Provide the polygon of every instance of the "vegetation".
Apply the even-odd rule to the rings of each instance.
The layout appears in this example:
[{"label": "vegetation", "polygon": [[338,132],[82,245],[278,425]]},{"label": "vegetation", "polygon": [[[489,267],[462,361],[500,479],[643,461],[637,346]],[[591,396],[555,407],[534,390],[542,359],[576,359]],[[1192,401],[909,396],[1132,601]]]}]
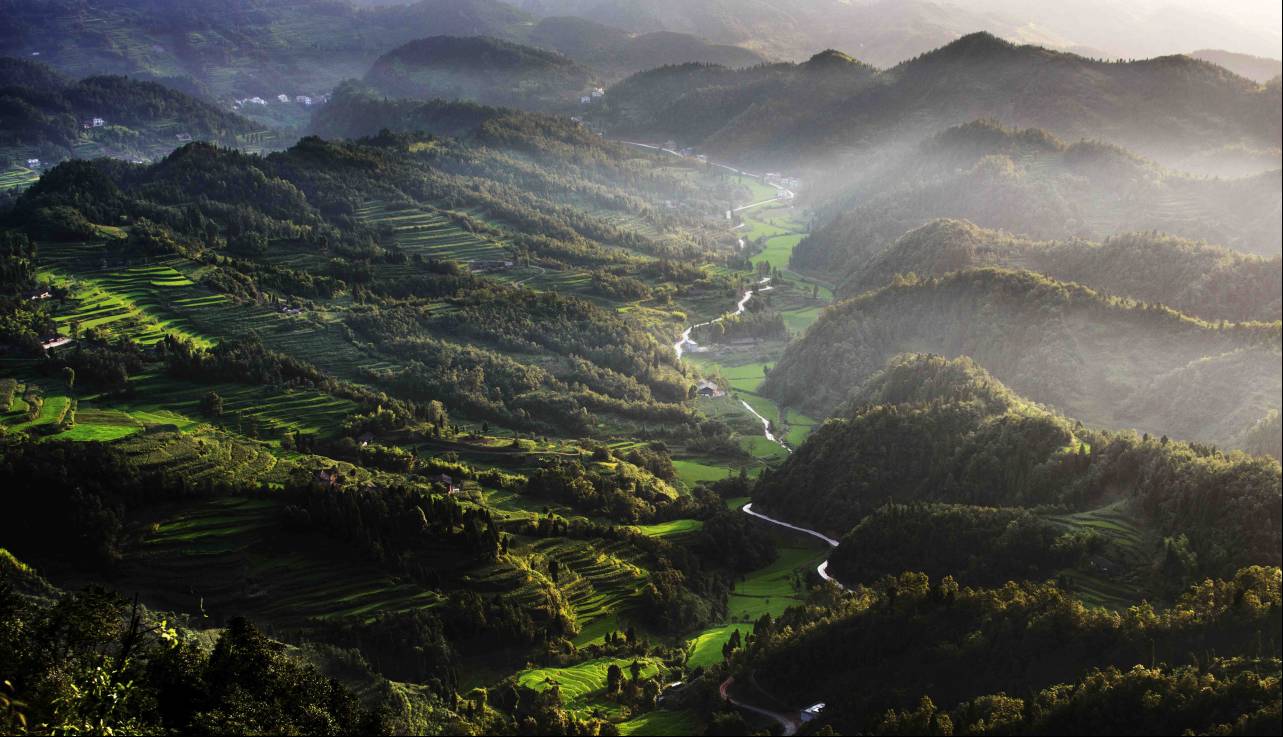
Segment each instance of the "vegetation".
[{"label": "vegetation", "polygon": [[983,268],[950,273],[938,278],[905,277],[877,291],[843,301],[821,315],[802,340],[794,343],[767,377],[761,392],[779,401],[817,413],[829,411],[900,352],[928,350],[948,356],[967,355],[1021,394],[1098,426],[1139,428],[1169,437],[1230,445],[1276,406],[1271,387],[1279,385],[1279,323],[1208,323],[1163,307],[1100,294],[1078,284],[1056,281],[1032,272]]}]

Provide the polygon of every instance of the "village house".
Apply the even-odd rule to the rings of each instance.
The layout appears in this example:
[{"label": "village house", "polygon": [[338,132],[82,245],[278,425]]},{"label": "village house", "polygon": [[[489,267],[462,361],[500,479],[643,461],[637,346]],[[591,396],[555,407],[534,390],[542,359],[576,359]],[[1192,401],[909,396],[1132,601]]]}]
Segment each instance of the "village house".
[{"label": "village house", "polygon": [[41,167],[41,160],[37,158],[30,158],[32,159],[27,159],[26,164],[27,167],[33,169]]},{"label": "village house", "polygon": [[315,480],[316,484],[323,488],[332,488],[337,487],[341,478],[341,472],[336,469],[322,469],[317,472]]},{"label": "village house", "polygon": [[825,708],[826,704],[823,702],[819,702],[803,710],[800,715],[801,721],[805,723],[813,720],[820,716]]},{"label": "village house", "polygon": [[440,484],[447,489],[447,494],[452,495],[456,494],[459,490],[459,488],[451,477],[445,474],[439,474],[429,478],[430,483]]},{"label": "village house", "polygon": [[188,133],[180,133],[175,135],[177,140],[182,143],[187,143],[193,140],[192,136]]},{"label": "village house", "polygon": [[299,95],[295,97],[295,102],[302,105],[307,106],[311,106],[313,103],[313,99],[309,96],[303,95]]},{"label": "village house", "polygon": [[597,87],[592,90],[591,95],[592,98],[599,98],[604,97],[605,91],[602,87]]},{"label": "village house", "polygon": [[705,379],[701,379],[697,385],[697,393],[700,397],[711,398],[724,396],[725,392],[719,385],[712,381]]},{"label": "village house", "polygon": [[592,98],[589,96],[581,96],[580,101],[581,104],[584,105],[590,104],[592,102]]},{"label": "village house", "polygon": [[24,293],[24,298],[31,300],[40,300],[52,298],[52,293],[50,289],[46,287],[40,287]]},{"label": "village house", "polygon": [[289,95],[281,93],[277,95],[278,101],[282,103],[289,103],[290,99]]}]

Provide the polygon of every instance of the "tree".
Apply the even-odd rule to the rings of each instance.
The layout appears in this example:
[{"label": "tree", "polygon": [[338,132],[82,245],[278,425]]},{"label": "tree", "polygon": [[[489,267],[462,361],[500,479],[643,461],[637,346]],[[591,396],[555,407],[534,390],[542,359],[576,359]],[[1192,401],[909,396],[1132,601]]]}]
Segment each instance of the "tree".
[{"label": "tree", "polygon": [[607,676],[607,694],[617,694],[621,689],[623,676],[622,671],[617,664],[613,663],[608,667]]},{"label": "tree", "polygon": [[208,417],[222,417],[224,410],[224,406],[222,397],[214,391],[210,391],[202,400],[200,405],[202,413]]},{"label": "tree", "polygon": [[74,368],[67,366],[63,368],[63,376],[69,391],[73,390],[76,376]]}]

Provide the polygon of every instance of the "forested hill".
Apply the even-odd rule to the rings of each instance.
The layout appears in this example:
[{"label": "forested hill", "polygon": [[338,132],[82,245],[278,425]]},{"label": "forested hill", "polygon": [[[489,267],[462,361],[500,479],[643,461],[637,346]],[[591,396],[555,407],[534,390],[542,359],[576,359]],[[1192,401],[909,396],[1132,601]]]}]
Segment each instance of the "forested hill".
[{"label": "forested hill", "polygon": [[207,140],[234,146],[260,127],[249,120],[159,84],[116,76],[93,76],[75,82],[67,81],[46,65],[28,60],[0,58],[0,148],[6,152],[5,158],[16,158],[15,150],[50,163],[72,156],[113,155],[123,158],[162,156],[187,140]]},{"label": "forested hill", "polygon": [[756,52],[737,46],[711,44],[694,35],[669,31],[632,34],[611,26],[576,17],[556,16],[542,19],[532,26],[522,42],[541,48],[555,50],[598,72],[608,79],[619,79],[634,73],[666,65],[697,62],[715,64],[731,68],[741,68],[763,63],[767,58]]},{"label": "forested hill", "polygon": [[907,231],[940,217],[965,218],[982,227],[1000,229],[1035,239],[1104,239],[1122,232],[1153,230],[1267,256],[1277,256],[1283,248],[1281,212],[1283,181],[1279,171],[1238,179],[1206,179],[1165,170],[1126,151],[1094,141],[1067,144],[1041,130],[1013,130],[984,120],[946,130],[915,147],[843,176],[835,194],[814,193],[822,202],[818,226],[794,251],[790,265],[799,270],[828,273],[845,272],[858,281],[860,270]]},{"label": "forested hill", "polygon": [[1205,320],[1254,321],[1277,321],[1283,318],[1280,296],[1283,291],[1283,276],[1279,257],[1268,259],[1153,232],[1126,233],[1098,242],[1082,240],[1038,241],[980,227],[968,221],[941,219],[908,232],[886,250],[852,273],[838,293],[842,296],[852,296],[890,284],[897,274],[916,274],[923,277],[942,276],[951,271],[986,266],[1029,269],[1059,280],[1077,282],[1102,293],[1165,305]]},{"label": "forested hill", "polygon": [[[1276,86],[1262,86],[1208,63],[1178,56],[1123,63],[1101,62],[1033,46],[1017,46],[986,33],[974,33],[878,74],[850,75],[836,89],[788,66],[778,69],[763,82],[764,71],[639,75],[615,87],[608,96],[611,123],[622,131],[651,129],[732,159],[755,159],[767,165],[819,164],[837,148],[867,148],[880,143],[928,135],[946,127],[981,118],[996,118],[1011,126],[1043,128],[1067,139],[1096,138],[1131,148],[1166,163],[1185,162],[1229,146],[1258,151],[1272,164],[1255,167],[1254,172],[1278,166],[1279,94]],[[698,115],[671,118],[671,110],[643,102],[661,94],[687,103],[705,95],[744,103],[701,107]],[[788,107],[787,101],[810,98],[810,104]]]},{"label": "forested hill", "polygon": [[[393,135],[346,144],[307,138],[291,149],[264,158],[193,144],[151,167],[105,161],[68,163],[56,168],[23,195],[6,221],[34,240],[67,243],[64,255],[79,267],[157,258],[175,259],[206,290],[221,293],[286,329],[283,303],[298,313],[326,308],[314,332],[325,340],[305,342],[292,357],[340,380],[369,383],[410,401],[444,400],[451,410],[525,431],[587,431],[594,413],[619,413],[628,423],[665,422],[688,428],[694,417],[676,402],[686,398],[689,382],[668,346],[656,338],[681,317],[657,311],[658,330],[593,302],[604,297],[642,299],[652,295],[645,281],[660,260],[718,248],[718,241],[697,242],[698,225],[722,208],[713,191],[699,192],[688,181],[653,171],[648,156],[593,138],[597,148],[573,146],[557,135],[578,135],[569,122],[564,130],[522,126],[517,118],[477,133],[484,147],[455,140]],[[229,340],[254,335],[253,320],[227,323],[206,310],[168,303],[160,309],[199,333]],[[50,328],[34,304],[5,328],[8,339],[35,347]],[[506,280],[480,279],[480,272],[519,270],[523,282],[564,271],[576,279],[566,289],[535,292]],[[708,280],[697,270],[683,270],[677,280],[689,287]],[[37,286],[31,274],[12,285],[15,293]],[[658,204],[672,196],[684,199],[680,211]],[[642,235],[627,223],[648,223],[653,235]],[[579,157],[560,154],[574,147]]]},{"label": "forested hill", "polygon": [[[837,734],[908,735],[935,734],[1175,734],[1186,733],[1268,734],[1278,730],[1280,655],[1278,640],[1268,636],[1280,627],[1279,567],[1249,567],[1224,580],[1206,580],[1194,585],[1169,608],[1144,605],[1118,612],[1088,608],[1053,583],[1014,583],[988,588],[960,587],[952,577],[933,578],[917,573],[896,574],[853,596],[792,609],[780,617],[759,620],[731,662],[737,683],[750,683],[788,704],[825,704],[812,729],[831,729]],[[1193,642],[1207,646],[1191,651]]]},{"label": "forested hill", "polygon": [[1168,309],[1105,297],[1081,285],[1057,281],[1029,272],[977,268],[928,279],[907,279],[830,307],[771,371],[761,391],[785,403],[822,414],[831,411],[895,354],[911,351],[970,356],[1017,392],[1095,425],[1113,428],[1134,427],[1156,434],[1233,446],[1243,443],[1243,435],[1280,402],[1279,323],[1226,325],[1202,322]]},{"label": "forested hill", "polygon": [[466,100],[484,104],[533,109],[568,108],[578,104],[580,96],[590,93],[596,78],[592,72],[560,54],[487,37],[433,36],[408,43],[379,57],[365,77],[365,82],[391,98]]},{"label": "forested hill", "polygon": [[[1277,460],[1222,452],[1157,437],[1093,430],[1017,396],[969,359],[911,354],[898,356],[869,378],[839,415],[819,428],[780,468],[763,477],[753,492],[755,508],[845,538],[833,557],[830,572],[848,582],[872,582],[879,576],[909,570],[959,577],[965,583],[999,584],[1010,579],[1046,579],[1079,563],[1073,539],[1055,541],[1071,528],[1014,512],[1050,508],[1074,514],[1122,503],[1133,522],[1165,539],[1185,535],[1192,555],[1175,586],[1204,576],[1230,575],[1244,564],[1279,564],[1280,468]],[[1162,548],[1140,550],[1133,566],[1161,565]],[[1097,546],[1093,552],[1113,559],[1123,553]],[[1167,581],[1146,592],[1151,598],[1164,596]],[[1002,531],[1017,521],[1021,528],[1001,538]],[[878,511],[886,504],[911,506]]]}]

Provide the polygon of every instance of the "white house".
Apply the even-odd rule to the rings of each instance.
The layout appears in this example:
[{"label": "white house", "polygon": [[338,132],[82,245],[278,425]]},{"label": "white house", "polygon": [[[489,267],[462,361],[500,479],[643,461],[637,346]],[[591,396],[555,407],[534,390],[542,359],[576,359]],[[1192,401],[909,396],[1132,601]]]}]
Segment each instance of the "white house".
[{"label": "white house", "polygon": [[26,164],[28,168],[37,168],[41,166],[41,160],[37,158],[32,158],[27,160]]},{"label": "white house", "polygon": [[311,106],[313,103],[313,99],[309,96],[303,95],[299,95],[295,97],[295,102],[302,105],[307,106]]},{"label": "white house", "polygon": [[178,142],[185,143],[190,142],[193,140],[192,136],[188,133],[176,133],[176,138]]},{"label": "white house", "polygon": [[247,99],[243,101],[247,104],[264,105],[268,104],[266,100],[258,96],[254,96]]},{"label": "white house", "polygon": [[803,710],[800,715],[803,722],[809,722],[820,716],[826,705],[824,702],[819,702]]},{"label": "white house", "polygon": [[592,90],[591,95],[592,98],[599,98],[604,96],[605,92],[604,88],[597,87]]},{"label": "white house", "polygon": [[93,117],[91,122],[93,127],[97,128],[105,126],[105,121],[100,117]]},{"label": "white house", "polygon": [[290,103],[290,97],[285,94],[279,94],[277,97],[278,101],[282,103]]},{"label": "white house", "polygon": [[580,103],[584,105],[590,104],[592,101],[592,97],[584,95],[580,99]]}]

